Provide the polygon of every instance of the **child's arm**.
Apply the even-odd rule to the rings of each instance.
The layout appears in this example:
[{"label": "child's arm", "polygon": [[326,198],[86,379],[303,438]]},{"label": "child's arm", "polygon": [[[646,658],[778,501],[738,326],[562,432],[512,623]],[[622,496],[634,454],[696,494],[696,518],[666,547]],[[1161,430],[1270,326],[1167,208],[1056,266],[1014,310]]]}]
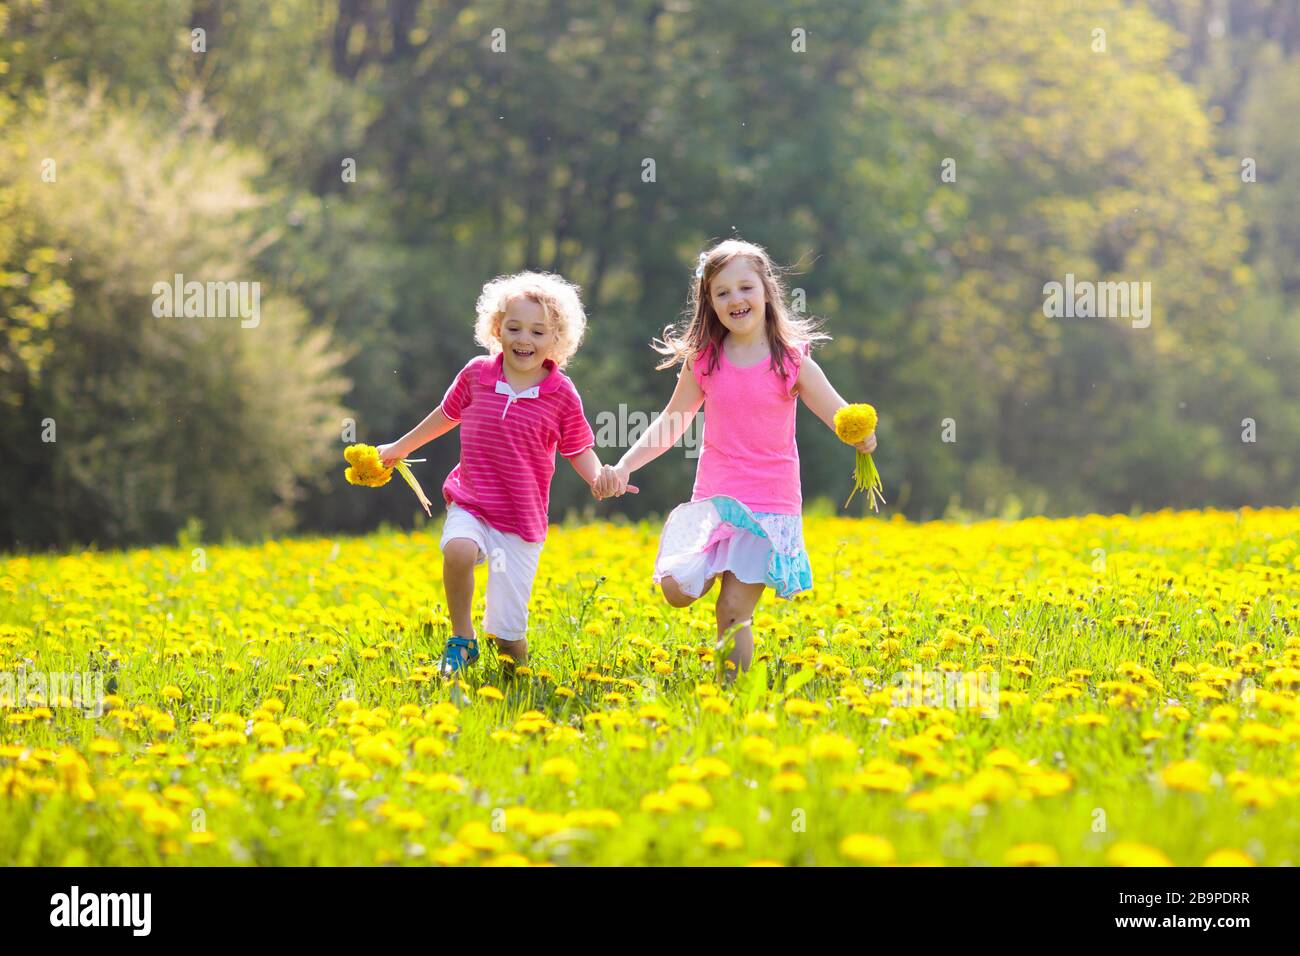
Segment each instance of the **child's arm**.
[{"label": "child's arm", "polygon": [[440,404],[418,425],[396,442],[379,446],[377,450],[382,464],[389,468],[395,461],[407,457],[417,449],[455,428],[459,422],[446,417]]},{"label": "child's arm", "polygon": [[[797,389],[807,407],[834,432],[834,415],[841,408],[848,404],[833,387],[818,364],[810,356],[803,359],[796,382]],[[857,450],[867,454],[873,453],[877,445],[876,436],[874,432],[868,438],[856,445]]]},{"label": "child's arm", "polygon": [[662,412],[643,433],[634,445],[625,452],[614,469],[621,488],[625,488],[631,473],[658,457],[675,444],[685,432],[704,400],[704,394],[687,361],[683,366],[672,396]]}]

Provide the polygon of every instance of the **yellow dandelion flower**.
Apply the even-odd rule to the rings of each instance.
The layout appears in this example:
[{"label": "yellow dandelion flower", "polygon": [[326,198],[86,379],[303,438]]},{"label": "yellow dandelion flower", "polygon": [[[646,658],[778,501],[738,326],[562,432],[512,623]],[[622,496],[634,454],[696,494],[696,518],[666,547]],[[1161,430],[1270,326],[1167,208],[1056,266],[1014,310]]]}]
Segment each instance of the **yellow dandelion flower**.
[{"label": "yellow dandelion flower", "polygon": [[713,808],[713,798],[706,789],[696,783],[680,782],[672,784],[665,793],[675,804],[693,809],[705,810]]},{"label": "yellow dandelion flower", "polygon": [[543,776],[552,776],[556,777],[566,784],[571,784],[576,778],[578,774],[578,766],[573,760],[565,757],[557,757],[544,760],[540,771]]},{"label": "yellow dandelion flower", "polygon": [[1069,718],[1066,722],[1074,726],[1091,727],[1102,727],[1107,726],[1110,722],[1110,717],[1105,715],[1093,712],[1085,712]]},{"label": "yellow dandelion flower", "polygon": [[675,812],[678,808],[677,801],[661,791],[644,795],[639,804],[642,810],[649,813],[670,814]]},{"label": "yellow dandelion flower", "polygon": [[[850,445],[857,445],[865,440],[875,431],[877,423],[877,412],[870,404],[849,404],[839,409],[834,416],[835,431],[840,440]],[[885,503],[880,477],[871,455],[859,451],[856,455],[853,490],[845,503],[846,507],[858,491],[866,491],[872,511],[878,511],[879,504]]]},{"label": "yellow dandelion flower", "polygon": [[809,753],[814,760],[840,762],[847,762],[853,760],[857,755],[857,746],[855,742],[846,737],[836,734],[820,734],[813,737],[809,744]]},{"label": "yellow dandelion flower", "polygon": [[1027,843],[1017,845],[1008,849],[1004,855],[1004,863],[1009,866],[1054,866],[1059,864],[1059,856],[1056,850],[1050,845],[1039,843]]},{"label": "yellow dandelion flower", "polygon": [[714,849],[733,850],[740,849],[744,843],[741,833],[734,828],[727,826],[710,826],[705,829],[701,836],[701,842],[706,846]]},{"label": "yellow dandelion flower", "polygon": [[474,820],[463,824],[457,833],[456,839],[462,844],[480,852],[498,853],[506,847],[506,839],[501,833],[493,831],[482,820]]},{"label": "yellow dandelion flower", "polygon": [[427,821],[421,813],[412,809],[398,811],[390,817],[390,823],[399,829],[410,831],[419,830],[425,827]]},{"label": "yellow dandelion flower", "polygon": [[1205,860],[1203,865],[1207,867],[1252,867],[1256,865],[1254,859],[1243,851],[1230,848],[1224,848],[1212,852]]},{"label": "yellow dandelion flower", "polygon": [[620,816],[614,811],[602,808],[570,811],[563,819],[563,824],[570,827],[584,829],[614,829],[621,826],[622,821]]},{"label": "yellow dandelion flower", "polygon": [[1108,862],[1112,865],[1122,867],[1167,867],[1173,865],[1167,856],[1159,849],[1143,844],[1132,842],[1120,842],[1113,845],[1108,851],[1106,855]]},{"label": "yellow dandelion flower", "polygon": [[1227,725],[1220,723],[1206,723],[1199,724],[1196,731],[1197,738],[1208,741],[1217,742],[1231,739],[1234,735],[1233,730]]},{"label": "yellow dandelion flower", "polygon": [[894,863],[896,855],[894,848],[890,842],[882,837],[870,834],[856,833],[844,837],[839,846],[840,855],[856,862],[876,865]]},{"label": "yellow dandelion flower", "polygon": [[873,405],[864,404],[847,404],[835,412],[833,421],[837,437],[844,443],[854,445],[863,441],[875,431],[878,417]]},{"label": "yellow dandelion flower", "polygon": [[459,842],[454,842],[449,845],[434,852],[431,856],[436,863],[449,866],[457,866],[475,858],[475,851]]},{"label": "yellow dandelion flower", "polygon": [[147,832],[157,835],[170,832],[180,827],[181,819],[176,813],[155,803],[147,807],[141,814],[141,824]]},{"label": "yellow dandelion flower", "polygon": [[428,776],[424,788],[438,792],[463,793],[467,785],[465,780],[457,776],[446,773],[435,773]]},{"label": "yellow dandelion flower", "polygon": [[799,792],[807,789],[807,782],[803,775],[795,772],[786,772],[775,775],[768,784],[772,790],[779,793]]},{"label": "yellow dandelion flower", "polygon": [[1278,799],[1274,789],[1264,780],[1253,780],[1236,788],[1232,795],[1235,802],[1251,807],[1260,809],[1272,807]]},{"label": "yellow dandelion flower", "polygon": [[441,756],[446,750],[446,744],[440,739],[433,737],[420,737],[415,740],[413,744],[413,751],[418,756]]},{"label": "yellow dandelion flower", "polygon": [[1161,773],[1162,782],[1172,790],[1203,793],[1210,792],[1210,770],[1196,760],[1183,760],[1168,765]]},{"label": "yellow dandelion flower", "polygon": [[1020,782],[1023,789],[1023,794],[1032,797],[1050,797],[1069,791],[1073,785],[1073,778],[1066,773],[1035,768],[1032,773],[1027,766]]},{"label": "yellow dandelion flower", "polygon": [[695,762],[692,766],[695,779],[724,778],[732,774],[732,768],[724,761],[715,757],[703,757]]}]

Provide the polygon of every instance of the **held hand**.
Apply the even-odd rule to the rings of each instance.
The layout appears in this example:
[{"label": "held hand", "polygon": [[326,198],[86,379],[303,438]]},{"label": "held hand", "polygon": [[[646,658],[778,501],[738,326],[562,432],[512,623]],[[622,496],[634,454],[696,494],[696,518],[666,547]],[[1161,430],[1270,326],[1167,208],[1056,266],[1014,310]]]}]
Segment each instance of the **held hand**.
[{"label": "held hand", "polygon": [[616,493],[617,485],[617,480],[610,465],[604,464],[601,468],[591,486],[592,493],[598,500],[602,500]]},{"label": "held hand", "polygon": [[864,454],[872,454],[877,447],[877,440],[875,431],[864,440],[855,445],[856,450]]},{"label": "held hand", "polygon": [[612,470],[618,484],[618,489],[616,493],[620,496],[628,492],[635,493],[639,493],[639,487],[629,484],[630,472],[621,462],[618,466],[614,466]]},{"label": "held hand", "polygon": [[591,496],[599,501],[603,501],[604,498],[610,497],[610,490],[612,485],[610,477],[610,467],[606,464],[602,464],[601,471],[595,472],[595,480],[591,485]]},{"label": "held hand", "polygon": [[627,473],[625,469],[621,470],[617,467],[606,464],[601,469],[596,479],[592,484],[592,493],[596,498],[601,499],[620,496],[629,491],[637,493],[640,489],[627,483]]},{"label": "held hand", "polygon": [[396,454],[396,447],[397,443],[389,443],[377,447],[378,456],[383,467],[390,468],[399,460],[404,456]]}]

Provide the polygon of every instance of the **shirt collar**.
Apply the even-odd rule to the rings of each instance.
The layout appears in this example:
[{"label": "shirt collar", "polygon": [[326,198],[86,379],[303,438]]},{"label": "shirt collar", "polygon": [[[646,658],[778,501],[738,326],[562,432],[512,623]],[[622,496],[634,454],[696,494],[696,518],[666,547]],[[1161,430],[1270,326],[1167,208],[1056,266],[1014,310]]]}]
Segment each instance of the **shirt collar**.
[{"label": "shirt collar", "polygon": [[[499,353],[490,362],[485,364],[480,376],[481,384],[495,387],[495,382],[504,380],[503,367],[504,358],[503,353]],[[537,387],[540,394],[545,394],[558,388],[561,384],[562,374],[550,358],[544,360],[543,367],[549,370],[547,377],[542,380]]]}]

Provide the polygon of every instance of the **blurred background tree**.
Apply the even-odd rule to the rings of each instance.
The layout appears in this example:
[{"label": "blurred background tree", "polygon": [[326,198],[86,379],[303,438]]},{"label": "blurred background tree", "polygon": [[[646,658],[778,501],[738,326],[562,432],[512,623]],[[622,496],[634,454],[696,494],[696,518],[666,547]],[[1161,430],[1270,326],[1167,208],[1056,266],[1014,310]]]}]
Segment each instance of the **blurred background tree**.
[{"label": "blurred background tree", "polygon": [[[696,253],[732,233],[766,244],[835,339],[818,354],[841,393],[882,409],[880,465],[892,507],[914,517],[1294,502],[1300,481],[1299,323],[1300,147],[1296,4],[1263,0],[840,0],[836,2],[552,0],[545,4],[410,0],[13,0],[0,10],[0,458],[0,548],[164,540],[197,516],[211,533],[248,537],[290,530],[353,531],[419,519],[408,494],[355,492],[340,479],[349,419],[360,441],[391,441],[424,416],[471,354],[474,297],[487,278],[526,267],[559,271],[583,286],[590,336],[570,367],[593,424],[660,409],[673,388],[648,345],[683,309]],[[230,320],[154,319],[149,289],[174,275],[262,282],[264,320],[257,330]],[[1093,281],[1150,281],[1155,312],[1146,330],[1122,320],[1045,318],[1042,286],[1069,273]],[[638,476],[642,494],[595,507],[576,475],[557,469],[551,513],[650,515],[689,497],[695,462],[675,450]],[[805,498],[846,495],[852,456],[804,409],[799,422]],[[434,491],[457,458],[456,437],[431,445],[419,474]],[[40,161],[57,159],[58,182],[42,182]],[[53,417],[59,441],[40,442],[41,421]],[[1257,421],[1258,442],[1241,441],[1242,419]],[[1246,156],[1259,174],[1243,183]]]},{"label": "blurred background tree", "polygon": [[0,491],[0,535],[19,541],[132,543],[170,537],[192,517],[219,535],[249,536],[290,529],[302,488],[332,461],[347,383],[339,370],[346,356],[293,298],[272,294],[262,299],[257,327],[241,328],[241,318],[157,318],[152,286],[175,275],[257,280],[247,257],[262,241],[248,216],[261,200],[251,185],[256,161],[194,126],[168,129],[151,116],[107,103],[99,90],[50,88],[41,98],[28,97],[24,122],[0,144],[0,169],[23,170],[55,156],[54,181],[31,185],[20,175],[0,188],[14,198],[7,222],[22,225],[5,249],[5,291],[7,339],[3,396],[10,409],[4,417],[5,476]]}]

